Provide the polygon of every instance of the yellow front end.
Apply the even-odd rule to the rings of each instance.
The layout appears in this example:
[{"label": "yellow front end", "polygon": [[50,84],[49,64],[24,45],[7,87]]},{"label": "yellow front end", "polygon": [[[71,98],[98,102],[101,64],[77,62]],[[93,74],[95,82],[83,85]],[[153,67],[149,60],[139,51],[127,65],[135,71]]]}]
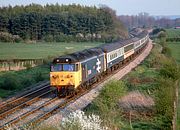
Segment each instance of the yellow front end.
[{"label": "yellow front end", "polygon": [[74,86],[76,88],[81,84],[81,80],[82,80],[81,76],[81,72],[80,70],[82,69],[79,69],[79,71],[70,72],[68,71],[52,72],[50,72],[50,85],[55,87],[57,86],[59,87],[64,86],[68,86],[66,87],[70,86]]}]

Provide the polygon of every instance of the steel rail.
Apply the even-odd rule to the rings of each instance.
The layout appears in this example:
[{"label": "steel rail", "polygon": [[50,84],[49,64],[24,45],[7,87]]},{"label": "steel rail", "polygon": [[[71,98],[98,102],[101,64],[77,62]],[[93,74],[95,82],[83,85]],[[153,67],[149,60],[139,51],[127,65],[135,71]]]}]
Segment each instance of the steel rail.
[{"label": "steel rail", "polygon": [[40,88],[25,95],[23,95],[23,96],[13,100],[7,103],[4,103],[4,104],[0,106],[0,114],[4,113],[4,112],[9,110],[15,107],[20,104],[29,100],[31,100],[31,98],[28,98],[38,93],[39,92],[44,91],[48,91],[45,89],[47,89],[51,86],[47,85],[44,85],[44,86]]},{"label": "steel rail", "polygon": [[11,125],[9,126],[14,125],[17,123],[21,120],[36,112],[37,111],[46,106],[59,99],[58,97],[55,97],[50,100],[42,104],[36,108],[27,112],[23,114],[18,117],[17,117],[6,123],[1,126],[0,125],[0,130],[3,130],[8,124],[8,126]]},{"label": "steel rail", "polygon": [[0,119],[1,119],[7,116],[12,113],[13,113],[18,110],[25,107],[30,105],[34,103],[35,102],[36,102],[42,97],[54,91],[55,90],[50,90],[46,92],[41,94],[42,95],[36,96],[38,97],[33,98],[30,100],[28,100],[28,101],[21,104],[7,111],[5,111],[5,112],[0,114]]},{"label": "steel rail", "polygon": [[[0,108],[7,104],[9,104],[15,100],[28,94],[29,93],[33,92],[34,90],[33,88],[33,91],[31,88],[29,91],[28,89],[25,93],[24,91],[24,94],[18,95],[20,96],[13,97],[3,101],[3,102],[0,103]],[[36,89],[35,90],[36,90],[40,88],[44,86],[46,86],[50,83],[48,82],[44,83],[41,84],[36,86],[35,88],[38,88]]]}]

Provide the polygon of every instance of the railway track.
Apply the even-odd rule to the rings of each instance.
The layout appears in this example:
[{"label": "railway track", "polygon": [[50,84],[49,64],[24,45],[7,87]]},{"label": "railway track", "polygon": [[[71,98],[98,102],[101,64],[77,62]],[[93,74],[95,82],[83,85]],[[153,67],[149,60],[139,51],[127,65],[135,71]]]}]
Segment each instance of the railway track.
[{"label": "railway track", "polygon": [[53,98],[42,104],[36,108],[32,110],[30,110],[25,113],[24,113],[21,115],[13,119],[6,123],[1,126],[0,125],[0,129],[2,129],[7,125],[14,125],[20,121],[22,121],[27,117],[32,114],[36,112],[42,108],[50,104],[59,99],[58,97],[53,97]]},{"label": "railway track", "polygon": [[[54,96],[49,99],[49,100],[34,108],[29,110],[22,114],[8,121],[0,126],[0,130],[1,130],[5,129],[7,125],[14,125],[20,127],[25,125],[26,126],[34,126],[60,111],[60,109],[62,109],[76,100],[82,96],[86,94],[93,89],[106,80],[111,76],[115,74],[121,69],[125,67],[126,65],[130,63],[131,62],[126,62],[125,64],[118,69],[116,70],[112,73],[104,77],[100,82],[93,84],[91,88],[86,90],[81,93],[79,93],[76,95],[72,97],[68,97],[60,99],[58,97]],[[0,110],[0,119],[2,119],[8,116],[16,111],[28,106],[36,102],[43,97],[54,91],[52,90],[50,90],[48,85],[39,89],[35,92],[30,93],[19,98],[15,102],[11,101],[6,104],[4,104],[0,105],[0,108],[4,108],[7,110]],[[131,61],[136,58],[139,54],[138,55],[131,60]],[[41,90],[41,94],[40,92]]]},{"label": "railway track", "polygon": [[0,115],[5,112],[17,106],[30,100],[34,97],[38,96],[39,95],[44,92],[45,92],[50,89],[50,86],[47,84],[44,85],[38,89],[30,92],[26,94],[23,94],[25,95],[18,97],[20,98],[11,98],[11,100],[8,100],[8,101],[1,104],[0,105]]},{"label": "railway track", "polygon": [[[12,125],[13,123],[18,121],[18,118],[21,119],[24,117],[20,115],[20,116],[16,113],[20,113],[19,111],[28,107],[37,102],[42,100],[42,99],[47,97],[52,94],[54,90],[50,90],[50,86],[48,84],[44,84],[39,86],[41,87],[36,90],[30,91],[29,93],[25,94],[24,93],[21,97],[15,98],[10,98],[12,99],[7,101],[9,102],[5,103],[2,103],[0,106],[0,130],[5,128],[3,127],[6,126],[8,123],[8,125]],[[15,117],[12,115],[18,115],[13,119],[10,118]],[[22,115],[26,116],[28,115],[23,113]],[[10,119],[10,122],[9,120]],[[5,122],[7,123],[4,123]]]}]

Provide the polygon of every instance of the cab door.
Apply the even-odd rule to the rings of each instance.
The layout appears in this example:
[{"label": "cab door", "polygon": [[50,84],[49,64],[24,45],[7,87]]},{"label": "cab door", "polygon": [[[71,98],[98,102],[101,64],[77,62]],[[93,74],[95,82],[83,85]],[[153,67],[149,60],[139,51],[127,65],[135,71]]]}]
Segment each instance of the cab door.
[{"label": "cab door", "polygon": [[87,65],[86,64],[82,64],[82,81],[84,81],[87,77]]}]

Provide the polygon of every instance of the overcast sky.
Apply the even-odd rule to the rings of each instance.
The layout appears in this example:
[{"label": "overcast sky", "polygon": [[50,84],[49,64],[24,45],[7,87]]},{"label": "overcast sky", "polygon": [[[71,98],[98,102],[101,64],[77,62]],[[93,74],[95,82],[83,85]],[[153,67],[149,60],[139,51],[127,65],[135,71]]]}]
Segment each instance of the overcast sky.
[{"label": "overcast sky", "polygon": [[151,15],[180,15],[180,0],[0,0],[0,4],[1,8],[3,6],[13,5],[11,6],[20,5],[26,5],[31,3],[35,3],[43,5],[47,4],[45,3],[53,4],[57,3],[62,4],[70,4],[74,3],[79,4],[92,6],[95,5],[97,6],[101,4],[104,4],[110,7],[115,10],[116,10],[117,14],[120,15],[124,14],[133,15],[137,14],[141,12],[146,12],[150,14]]}]

